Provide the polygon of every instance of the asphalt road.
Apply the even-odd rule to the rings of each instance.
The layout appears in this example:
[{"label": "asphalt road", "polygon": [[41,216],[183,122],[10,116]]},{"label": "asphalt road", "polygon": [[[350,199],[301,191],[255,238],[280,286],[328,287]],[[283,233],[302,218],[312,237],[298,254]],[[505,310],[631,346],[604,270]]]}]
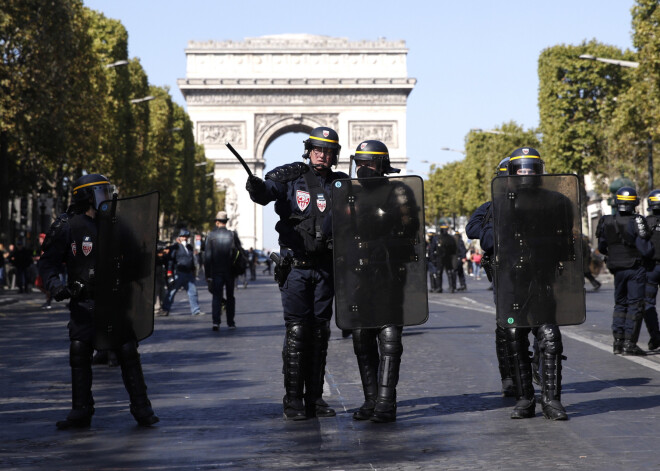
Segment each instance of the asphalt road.
[{"label": "asphalt road", "polygon": [[[259,276],[258,281],[237,290],[237,330],[211,331],[210,296],[200,285],[200,305],[207,315],[191,317],[185,292],[178,292],[170,317],[156,319],[154,334],[139,345],[153,407],[162,421],[150,429],[138,428],[128,410],[128,400],[118,368],[95,364],[93,389],[97,407],[90,430],[58,431],[54,424],[70,410],[67,323],[68,313],[61,304],[49,311],[40,309],[43,294],[0,293],[0,470],[51,470],[191,470],[230,469],[265,470],[454,470],[475,469],[498,470],[549,469],[608,470],[659,470],[660,355],[652,354],[644,358],[613,356],[610,329],[613,292],[611,277],[600,277],[604,283],[599,293],[587,288],[587,321],[583,325],[562,328],[565,350],[563,401],[571,420],[557,423],[543,418],[538,405],[535,419],[511,420],[509,416],[515,400],[502,398],[494,348],[495,313],[487,281],[469,279],[468,292],[429,295],[430,318],[426,324],[404,329],[404,349],[398,393],[398,418],[394,424],[354,422],[351,416],[363,399],[352,343],[334,326],[329,348],[325,398],[338,412],[336,417],[286,423],[282,417],[281,349],[284,331],[278,289],[269,276]],[[648,335],[644,331],[639,345],[645,348]]]}]

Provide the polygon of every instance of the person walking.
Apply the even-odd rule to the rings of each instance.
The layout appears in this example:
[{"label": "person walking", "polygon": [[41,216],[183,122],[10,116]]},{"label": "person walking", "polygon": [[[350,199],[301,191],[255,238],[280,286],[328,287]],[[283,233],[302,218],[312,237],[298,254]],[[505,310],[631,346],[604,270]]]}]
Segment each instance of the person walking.
[{"label": "person walking", "polygon": [[286,420],[301,420],[315,416],[326,417],[335,416],[335,412],[322,398],[325,369],[334,291],[332,252],[327,238],[322,229],[331,204],[331,185],[335,180],[349,177],[345,173],[332,171],[332,167],[336,166],[341,147],[336,131],[327,127],[316,127],[304,142],[303,159],[310,163],[296,162],[278,167],[267,173],[264,180],[252,175],[247,179],[246,188],[255,203],[266,205],[274,201],[275,210],[280,219],[276,226],[279,236],[281,258],[275,269],[280,289],[286,331],[283,351],[285,395],[283,399],[283,412]]},{"label": "person walking", "polygon": [[194,253],[192,245],[188,243],[190,232],[186,229],[182,227],[177,238],[177,242],[170,247],[167,273],[168,279],[168,293],[164,300],[159,316],[168,316],[177,291],[181,288],[186,289],[188,296],[192,316],[203,315],[198,303],[198,295],[195,283],[195,272]]},{"label": "person walking", "polygon": [[226,319],[229,329],[235,329],[235,306],[234,285],[235,277],[232,271],[234,256],[238,255],[241,249],[241,242],[236,232],[227,229],[228,216],[226,211],[220,211],[216,214],[215,223],[216,227],[207,237],[204,256],[204,268],[209,291],[212,295],[212,331],[218,331],[221,323],[221,313],[224,302],[226,310]]}]

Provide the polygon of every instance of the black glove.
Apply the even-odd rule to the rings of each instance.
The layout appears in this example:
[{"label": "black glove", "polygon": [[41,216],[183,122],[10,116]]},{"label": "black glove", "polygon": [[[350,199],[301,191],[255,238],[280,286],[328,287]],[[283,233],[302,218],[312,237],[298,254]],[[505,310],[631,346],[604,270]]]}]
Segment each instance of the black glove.
[{"label": "black glove", "polygon": [[175,276],[171,273],[173,272],[168,272],[167,276],[166,285],[168,289],[171,289],[174,284],[175,280]]},{"label": "black glove", "polygon": [[255,193],[258,194],[265,191],[266,187],[265,182],[261,178],[254,175],[248,177],[246,184],[246,190],[251,194]]},{"label": "black glove", "polygon": [[62,301],[71,297],[71,294],[68,288],[64,285],[60,285],[59,287],[55,289],[53,293],[51,293],[56,302]]}]

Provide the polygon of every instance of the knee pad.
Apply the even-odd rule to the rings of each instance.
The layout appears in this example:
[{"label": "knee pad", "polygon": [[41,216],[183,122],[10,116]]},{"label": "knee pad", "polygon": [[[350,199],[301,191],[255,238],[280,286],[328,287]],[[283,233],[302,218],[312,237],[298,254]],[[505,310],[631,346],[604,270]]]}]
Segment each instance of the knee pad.
[{"label": "knee pad", "polygon": [[116,351],[118,357],[121,362],[139,361],[139,354],[137,348],[137,343],[134,341],[129,341],[120,346]]},{"label": "knee pad", "polygon": [[308,330],[304,324],[300,323],[287,324],[285,345],[292,348],[296,350],[302,350],[306,338],[308,334]]},{"label": "knee pad", "polygon": [[316,340],[327,342],[330,337],[330,328],[328,322],[324,322],[315,326],[314,325],[313,334]]},{"label": "knee pad", "polygon": [[401,338],[402,338],[402,327],[396,326],[388,326],[381,329],[378,335],[380,346],[381,355],[390,356],[401,356],[403,350]]},{"label": "knee pad", "polygon": [[72,340],[70,344],[70,354],[69,356],[70,366],[76,368],[91,366],[92,360],[93,349],[91,345],[87,343],[83,342],[79,340]]},{"label": "knee pad", "polygon": [[375,329],[355,329],[352,333],[354,352],[357,355],[363,355],[378,350],[377,341],[378,331]]},{"label": "knee pad", "polygon": [[560,330],[557,325],[544,324],[538,329],[537,338],[541,352],[553,355],[561,355],[563,351],[563,347]]}]

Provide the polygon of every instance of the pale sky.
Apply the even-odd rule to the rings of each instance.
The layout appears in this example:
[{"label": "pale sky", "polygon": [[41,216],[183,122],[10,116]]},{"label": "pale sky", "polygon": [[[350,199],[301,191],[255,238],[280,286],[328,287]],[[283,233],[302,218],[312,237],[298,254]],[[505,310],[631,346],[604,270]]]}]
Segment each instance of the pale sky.
[{"label": "pale sky", "polygon": [[[140,59],[152,85],[169,86],[173,99],[181,105],[185,105],[176,80],[186,76],[185,48],[190,40],[241,41],[248,37],[281,34],[303,33],[347,38],[352,41],[377,39],[404,40],[408,49],[408,76],[418,80],[408,99],[407,117],[408,171],[425,177],[430,167],[424,160],[440,164],[462,159],[461,153],[436,151],[441,147],[463,150],[465,137],[471,128],[490,129],[512,119],[526,129],[538,126],[537,92],[538,88],[537,62],[542,49],[560,44],[576,45],[592,39],[624,49],[632,49],[630,10],[634,0],[561,0],[545,1],[523,0],[482,0],[332,1],[323,2],[243,0],[84,0],[84,4],[122,22],[129,34],[129,55]],[[289,134],[279,138],[265,151],[266,171],[281,164],[300,160],[303,134]],[[272,205],[264,210],[264,244],[266,248],[277,248]]]}]

